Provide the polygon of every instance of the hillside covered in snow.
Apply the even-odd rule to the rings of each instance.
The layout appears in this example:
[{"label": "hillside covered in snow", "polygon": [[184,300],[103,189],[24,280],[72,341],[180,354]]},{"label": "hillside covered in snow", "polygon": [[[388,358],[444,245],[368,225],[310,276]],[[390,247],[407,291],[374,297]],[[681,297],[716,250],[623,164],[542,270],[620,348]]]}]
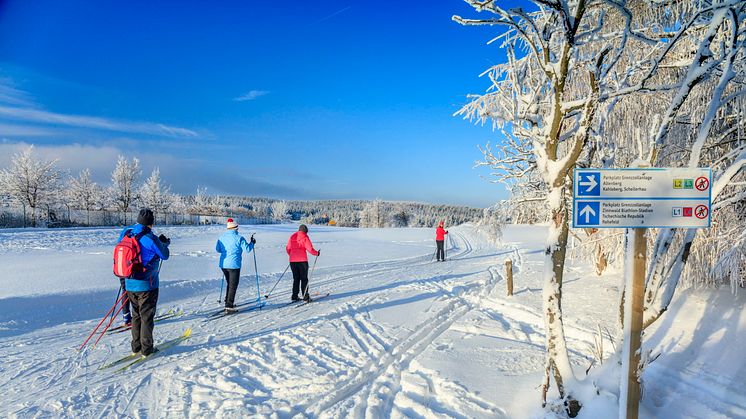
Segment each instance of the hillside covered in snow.
[{"label": "hillside covered in snow", "polygon": [[[163,263],[158,311],[183,313],[155,324],[156,344],[172,339],[192,327],[191,338],[155,357],[122,372],[99,367],[129,353],[129,333],[105,335],[97,346],[76,350],[114,301],[119,284],[111,273],[111,251],[118,228],[0,231],[0,263],[7,268],[0,278],[0,413],[4,417],[245,417],[531,417],[540,414],[540,386],[544,365],[544,335],[541,308],[544,226],[508,226],[501,245],[491,245],[477,228],[465,226],[450,229],[446,262],[433,262],[434,242],[432,229],[356,229],[313,227],[309,235],[322,252],[311,278],[311,293],[331,295],[306,305],[289,305],[291,280],[286,274],[263,308],[208,321],[208,316],[219,309],[220,282],[214,243],[222,227],[155,227],[173,239],[171,259]],[[741,355],[746,327],[743,292],[735,296],[728,291],[692,290],[679,293],[671,310],[645,336],[644,349],[660,355],[645,371],[642,418],[746,417],[746,401],[741,388],[746,379],[746,363]],[[610,269],[599,278],[587,262],[575,261],[569,265],[563,292],[569,348],[576,376],[588,374],[600,389],[617,379],[613,367],[621,273]],[[267,294],[287,265],[284,245],[294,225],[243,227],[242,234],[256,233],[261,295]],[[616,416],[616,394],[599,392],[578,417],[595,418]],[[253,258],[245,258],[237,301],[257,299]],[[515,273],[515,296],[506,297],[504,260],[512,259]],[[603,346],[603,365],[591,354]]]}]

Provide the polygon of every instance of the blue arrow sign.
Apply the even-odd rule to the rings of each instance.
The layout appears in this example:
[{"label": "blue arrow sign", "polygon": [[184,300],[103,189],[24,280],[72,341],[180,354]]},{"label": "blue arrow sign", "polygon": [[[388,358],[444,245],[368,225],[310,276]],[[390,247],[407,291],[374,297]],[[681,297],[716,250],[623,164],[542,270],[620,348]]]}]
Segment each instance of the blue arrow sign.
[{"label": "blue arrow sign", "polygon": [[601,172],[582,172],[578,174],[577,196],[600,196],[601,186]]},{"label": "blue arrow sign", "polygon": [[577,226],[597,226],[600,222],[600,201],[588,201],[586,202],[580,202],[577,204],[576,223]]}]

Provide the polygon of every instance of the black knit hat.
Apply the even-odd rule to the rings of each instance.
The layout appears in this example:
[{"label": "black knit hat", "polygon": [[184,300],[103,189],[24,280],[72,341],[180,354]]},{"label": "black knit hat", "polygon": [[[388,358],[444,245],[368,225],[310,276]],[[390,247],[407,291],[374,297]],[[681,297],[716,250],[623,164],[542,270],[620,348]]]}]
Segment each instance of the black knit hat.
[{"label": "black knit hat", "polygon": [[308,229],[306,225],[305,224],[301,224],[299,227],[299,231],[301,231],[305,233],[309,232],[308,231]]},{"label": "black knit hat", "polygon": [[138,223],[145,226],[152,226],[154,223],[154,215],[152,211],[148,208],[144,208],[140,210],[137,220],[137,224]]}]

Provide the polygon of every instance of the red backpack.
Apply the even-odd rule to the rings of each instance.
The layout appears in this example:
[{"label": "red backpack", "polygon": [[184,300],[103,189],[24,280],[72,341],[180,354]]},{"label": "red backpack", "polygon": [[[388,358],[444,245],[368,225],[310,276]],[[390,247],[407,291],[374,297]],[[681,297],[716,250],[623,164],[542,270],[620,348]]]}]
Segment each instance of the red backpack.
[{"label": "red backpack", "polygon": [[124,235],[120,242],[115,246],[113,256],[113,271],[114,275],[120,278],[130,278],[135,274],[141,273],[145,271],[142,261],[140,246],[138,240],[143,234],[133,235],[130,228]]}]

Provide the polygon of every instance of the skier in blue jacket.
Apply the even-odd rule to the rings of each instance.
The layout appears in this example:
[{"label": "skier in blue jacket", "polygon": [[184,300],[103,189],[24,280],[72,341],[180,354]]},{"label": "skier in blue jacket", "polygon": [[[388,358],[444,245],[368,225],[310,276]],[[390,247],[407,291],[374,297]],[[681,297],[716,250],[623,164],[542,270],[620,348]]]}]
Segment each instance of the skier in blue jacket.
[{"label": "skier in blue jacket", "polygon": [[244,250],[248,253],[252,251],[256,242],[253,236],[249,242],[238,233],[238,223],[231,218],[227,219],[227,231],[216,241],[216,252],[220,253],[220,258],[219,265],[224,275],[227,285],[227,290],[225,300],[225,309],[227,313],[236,312],[234,301],[240,277],[240,270],[242,262],[242,253]]},{"label": "skier in blue jacket", "polygon": [[124,228],[119,237],[120,242],[126,233],[135,235],[139,244],[143,268],[142,272],[136,272],[130,277],[125,279],[125,288],[131,305],[132,317],[132,335],[131,348],[134,353],[141,353],[146,356],[158,351],[154,346],[153,336],[154,320],[159,292],[159,277],[160,261],[168,259],[170,254],[169,250],[170,240],[162,234],[157,238],[151,230],[154,223],[154,213],[149,209],[140,209],[136,225]]}]

